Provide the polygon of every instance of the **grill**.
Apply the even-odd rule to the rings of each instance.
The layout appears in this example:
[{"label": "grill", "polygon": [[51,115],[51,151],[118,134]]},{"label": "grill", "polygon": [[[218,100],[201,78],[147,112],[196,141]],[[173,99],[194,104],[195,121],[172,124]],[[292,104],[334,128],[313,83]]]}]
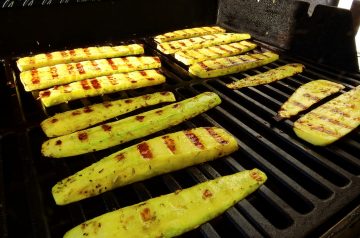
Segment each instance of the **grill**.
[{"label": "grill", "polygon": [[[339,71],[315,63],[308,57],[297,57],[291,52],[278,48],[259,37],[254,40],[262,47],[256,50],[272,49],[280,53],[280,60],[246,72],[214,79],[200,79],[192,77],[187,73],[187,68],[172,57],[161,53],[155,49],[155,44],[150,36],[161,29],[154,25],[154,31],[135,28],[145,34],[133,34],[131,39],[124,40],[120,35],[118,39],[92,38],[86,41],[83,36],[67,47],[83,46],[99,44],[143,43],[145,48],[145,55],[158,55],[162,62],[162,71],[167,79],[166,84],[145,88],[78,100],[45,109],[36,99],[37,95],[25,92],[19,80],[15,60],[21,55],[29,54],[31,48],[39,51],[60,49],[65,37],[50,46],[44,38],[34,49],[34,38],[24,40],[24,47],[5,52],[0,69],[0,104],[2,111],[0,133],[0,225],[1,237],[62,237],[66,231],[84,221],[113,210],[130,205],[211,179],[246,169],[259,168],[268,175],[268,181],[258,190],[220,216],[181,237],[319,237],[333,237],[341,233],[359,220],[360,188],[360,130],[356,130],[339,141],[327,147],[315,147],[297,138],[292,129],[293,122],[300,116],[279,122],[272,119],[283,102],[302,84],[320,78],[342,83],[349,90],[360,83],[360,75],[346,71]],[[104,101],[136,96],[166,90],[174,92],[178,101],[206,91],[213,91],[221,97],[222,102],[219,106],[184,123],[153,135],[105,150],[76,157],[55,160],[41,157],[40,145],[46,138],[39,126],[40,121],[56,113]],[[237,138],[241,149],[227,157],[123,187],[83,201],[64,206],[56,206],[51,195],[51,187],[59,180],[110,154],[137,142],[167,133],[199,126],[217,126],[225,128]],[[303,73],[271,84],[234,90],[228,89],[225,84],[249,75],[253,75],[292,62],[302,63],[307,67]],[[199,25],[214,24],[216,7],[215,1],[210,4],[208,11],[200,10],[205,1],[194,1],[191,23]],[[85,4],[87,10],[120,8],[125,6],[115,2]],[[162,23],[162,29],[180,28],[189,23],[185,19],[180,23],[171,18],[171,11],[164,14],[171,21]],[[49,16],[61,8],[55,8],[47,13],[39,7],[33,11]],[[17,42],[1,41],[2,45],[17,45]],[[217,23],[233,30],[227,21]],[[19,10],[21,19],[30,12]],[[200,11],[202,18],[197,18],[195,13]],[[174,6],[183,6],[178,0]],[[157,1],[154,7],[165,2]],[[74,5],[73,9],[81,10],[79,6]],[[70,16],[73,20],[81,17]],[[186,11],[182,7],[177,12]],[[105,14],[106,10],[100,10],[101,14]],[[157,17],[149,23],[157,22]],[[21,21],[14,21],[16,25]]]}]

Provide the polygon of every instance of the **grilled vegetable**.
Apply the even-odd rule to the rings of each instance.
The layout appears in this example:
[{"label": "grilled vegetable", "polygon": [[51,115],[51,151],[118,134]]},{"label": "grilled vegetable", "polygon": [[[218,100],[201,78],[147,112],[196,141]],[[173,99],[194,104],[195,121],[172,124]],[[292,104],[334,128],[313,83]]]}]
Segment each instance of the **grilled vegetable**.
[{"label": "grilled vegetable", "polygon": [[148,57],[144,56],[142,57],[130,57],[118,58],[104,59],[89,61],[85,61],[76,63],[62,64],[48,67],[44,67],[23,72],[20,75],[20,79],[24,86],[26,91],[29,91],[47,88],[57,85],[60,85],[89,78],[113,74],[123,72],[129,72],[133,71],[157,68],[161,67],[160,59],[157,57]]},{"label": "grilled vegetable", "polygon": [[279,80],[292,76],[303,71],[304,66],[301,64],[292,63],[294,64],[288,64],[256,75],[247,77],[243,79],[230,84],[227,84],[227,88],[228,87],[232,89],[237,89],[245,87],[255,86],[259,85],[266,84]]},{"label": "grilled vegetable", "polygon": [[91,126],[115,117],[143,107],[154,105],[164,102],[172,102],[176,101],[173,93],[169,92],[162,92],[160,93],[149,94],[133,98],[123,99],[112,101],[108,101],[101,103],[57,114],[45,120],[41,123],[41,127],[47,136],[50,137],[65,135]]},{"label": "grilled vegetable", "polygon": [[160,43],[165,42],[176,40],[184,39],[194,37],[212,34],[221,33],[225,32],[226,30],[222,28],[217,26],[212,26],[214,27],[199,27],[186,29],[173,31],[174,32],[170,32],[154,37],[155,40]]},{"label": "grilled vegetable", "polygon": [[52,192],[55,200],[58,205],[62,205],[100,194],[112,189],[149,178],[158,175],[208,161],[231,153],[238,149],[236,140],[232,136],[221,129],[217,128],[199,128],[195,129],[173,133],[151,139],[132,146],[106,157],[86,168],[69,177],[62,180],[53,187]]},{"label": "grilled vegetable", "polygon": [[242,42],[237,42],[229,44],[214,46],[192,50],[176,52],[174,56],[178,60],[186,65],[190,65],[199,62],[207,60],[237,55],[251,50],[255,48],[256,44],[246,41],[240,41]]},{"label": "grilled vegetable", "polygon": [[276,118],[276,119],[289,118],[292,116],[296,115],[300,112],[307,109],[314,104],[324,98],[339,91],[345,87],[343,85],[326,80],[316,80],[305,84],[299,87],[281,107]]},{"label": "grilled vegetable", "polygon": [[45,90],[39,92],[39,97],[43,104],[47,107],[81,98],[101,95],[124,90],[140,88],[160,84],[165,82],[165,77],[156,70],[145,70],[143,71],[136,71],[128,73],[123,73],[99,77],[98,78],[88,79],[60,86],[56,86],[52,88]]},{"label": "grilled vegetable", "polygon": [[110,46],[93,47],[72,49],[72,50],[59,51],[43,54],[39,54],[32,56],[20,58],[17,62],[17,65],[20,71],[24,71],[32,69],[46,66],[50,66],[58,64],[66,63],[77,62],[88,60],[92,60],[104,58],[110,58],[123,56],[143,54],[145,50],[141,44],[130,44],[132,45]]},{"label": "grilled vegetable", "polygon": [[201,78],[210,78],[230,74],[236,73],[244,71],[270,63],[278,59],[280,57],[276,54],[271,52],[267,52],[260,54],[256,54],[242,55],[230,57],[220,58],[196,63],[189,67],[189,72],[192,74],[197,76]]},{"label": "grilled vegetable", "polygon": [[206,92],[189,99],[160,108],[149,111],[114,122],[105,124],[63,136],[51,139],[43,143],[42,148],[43,155],[56,158],[77,155],[108,148],[134,139],[140,138],[145,136],[178,124],[203,112],[219,104],[221,100],[216,93]]},{"label": "grilled vegetable", "polygon": [[324,146],[334,142],[347,134],[360,125],[360,86],[359,86],[335,98],[306,114],[294,123],[294,130],[297,136],[306,141],[312,144],[320,146]]},{"label": "grilled vegetable", "polygon": [[89,238],[102,237],[129,237],[133,238],[154,237],[174,237],[196,228],[202,224],[218,216],[256,190],[267,180],[267,176],[261,171],[257,169],[252,169],[239,172],[232,175],[225,176],[209,181],[204,182],[189,188],[177,191],[173,193],[150,199],[146,201],[98,216],[79,225],[69,231],[65,234],[64,238],[72,238],[85,237]]},{"label": "grilled vegetable", "polygon": [[249,34],[229,33],[220,33],[218,34],[208,35],[186,39],[162,43],[157,45],[157,49],[166,54],[171,54],[180,51],[195,49],[212,46],[226,44],[243,40],[250,39],[251,36]]}]

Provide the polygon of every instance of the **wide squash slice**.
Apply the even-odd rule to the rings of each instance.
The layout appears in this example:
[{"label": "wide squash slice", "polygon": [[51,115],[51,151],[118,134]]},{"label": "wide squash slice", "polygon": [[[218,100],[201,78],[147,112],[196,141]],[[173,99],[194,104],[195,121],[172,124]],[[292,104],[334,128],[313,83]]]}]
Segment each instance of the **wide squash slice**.
[{"label": "wide squash slice", "polygon": [[144,47],[140,44],[130,44],[132,45],[109,46],[91,47],[60,51],[34,55],[35,56],[24,57],[17,60],[17,65],[20,71],[24,71],[37,68],[59,64],[75,62],[105,58],[111,58],[132,55],[144,54]]},{"label": "wide squash slice", "polygon": [[259,74],[247,77],[230,84],[227,84],[227,88],[228,87],[232,89],[237,89],[245,87],[255,86],[259,85],[266,84],[279,80],[292,76],[303,71],[304,67],[302,64],[298,64],[294,63],[292,64],[288,64]]},{"label": "wide squash slice", "polygon": [[242,54],[255,48],[257,45],[248,41],[241,41],[237,42],[228,44],[214,46],[203,48],[191,50],[176,52],[174,56],[175,58],[186,65],[190,65],[199,62],[211,59],[226,57]]},{"label": "wide squash slice", "polygon": [[44,156],[57,158],[78,155],[107,148],[124,143],[131,140],[143,137],[156,132],[178,124],[220,104],[221,100],[217,94],[210,92],[205,92],[194,97],[160,108],[149,111],[114,122],[101,125],[67,135],[50,139],[43,143],[42,148],[42,152]]},{"label": "wide squash slice", "polygon": [[20,73],[20,79],[23,84],[26,91],[32,91],[47,88],[58,85],[61,85],[90,78],[114,74],[116,73],[129,72],[139,70],[153,69],[161,67],[161,63],[158,57],[143,56],[139,57],[130,56],[130,57],[104,59],[89,61],[84,61],[76,63],[60,64],[54,66],[44,67],[27,71]]},{"label": "wide squash slice", "polygon": [[289,118],[292,116],[296,115],[300,112],[307,109],[314,104],[318,102],[324,98],[333,94],[339,91],[345,87],[343,85],[326,80],[316,80],[305,84],[299,87],[281,107],[276,118],[277,119]]},{"label": "wide squash slice", "polygon": [[139,97],[123,99],[112,101],[106,101],[102,103],[92,105],[77,109],[59,113],[41,122],[41,127],[47,136],[50,137],[66,135],[79,130],[87,128],[91,126],[115,117],[135,110],[141,108],[165,102],[172,102],[176,101],[174,94],[170,92],[160,92],[162,93],[147,94]]},{"label": "wide squash slice", "polygon": [[122,73],[99,77],[91,79],[87,79],[60,86],[56,86],[39,92],[39,98],[45,107],[50,107],[62,103],[82,98],[96,96],[126,90],[152,86],[164,83],[166,79],[163,75],[156,70],[146,70],[142,71],[136,71],[128,73]]},{"label": "wide squash slice", "polygon": [[272,62],[278,59],[280,57],[276,54],[271,52],[266,52],[261,54],[255,54],[243,55],[221,58],[210,60],[205,61],[196,63],[189,67],[189,72],[192,74],[201,78],[209,78],[231,74],[240,72],[244,71],[264,65]]},{"label": "wide squash slice", "polygon": [[206,47],[231,43],[243,40],[249,39],[252,37],[248,34],[232,33],[220,33],[218,34],[208,35],[175,41],[165,42],[157,45],[157,49],[166,54],[172,54],[176,52],[181,51]]},{"label": "wide squash slice", "polygon": [[220,27],[216,26],[211,26],[213,27],[201,27],[191,28],[173,31],[172,32],[168,32],[164,34],[154,37],[155,41],[159,42],[159,43],[183,39],[200,36],[212,34],[221,33],[225,32],[226,30]]},{"label": "wide squash slice", "polygon": [[77,226],[66,233],[64,238],[74,238],[85,237],[89,238],[112,237],[150,238],[157,237],[167,238],[177,236],[196,228],[202,224],[218,216],[247,196],[258,189],[267,179],[266,175],[261,171],[256,169],[239,172],[235,174],[221,177],[210,181],[204,182],[195,186],[158,197],[99,216],[85,222]]},{"label": "wide squash slice", "polygon": [[52,190],[53,196],[58,205],[63,205],[97,195],[112,189],[149,178],[157,175],[177,170],[227,155],[237,150],[238,146],[235,138],[220,128],[198,128],[195,129],[173,133],[151,139],[132,146],[106,157],[86,168],[69,177],[64,179],[55,185]]},{"label": "wide squash slice", "polygon": [[324,146],[334,142],[347,134],[360,125],[360,86],[357,87],[316,108],[299,119],[294,124],[294,130],[297,136],[310,143],[319,146]]}]

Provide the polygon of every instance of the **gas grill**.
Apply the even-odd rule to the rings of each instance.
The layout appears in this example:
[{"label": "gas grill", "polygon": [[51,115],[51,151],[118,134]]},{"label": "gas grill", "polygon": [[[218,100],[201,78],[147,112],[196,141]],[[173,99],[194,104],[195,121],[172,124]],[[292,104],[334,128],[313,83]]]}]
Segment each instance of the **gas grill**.
[{"label": "gas grill", "polygon": [[[333,32],[316,32],[321,16],[325,19],[330,11],[333,18],[329,24],[338,24],[337,34],[349,31],[349,13],[334,8],[319,6],[314,10],[313,17],[306,17],[308,5],[302,2],[244,1],[236,0],[204,1],[172,1],[172,5],[163,0],[153,1],[139,0],[136,4],[132,1],[106,1],[58,6],[0,10],[0,25],[6,35],[0,37],[0,104],[2,111],[0,121],[0,237],[62,237],[67,230],[98,215],[197,184],[201,182],[247,169],[258,168],[267,174],[268,180],[261,188],[216,218],[192,231],[186,233],[181,237],[338,237],[347,233],[360,221],[360,132],[359,128],[334,144],[324,147],[313,146],[299,139],[292,130],[293,122],[301,116],[278,122],[273,118],[279,108],[300,85],[321,78],[341,83],[346,87],[342,93],[360,84],[353,36],[341,35],[328,40],[322,47],[320,43]],[[184,123],[161,132],[105,150],[70,158],[58,159],[43,158],[40,151],[41,144],[46,138],[39,125],[42,120],[57,113],[104,101],[132,97],[165,90],[173,91],[178,101],[206,91],[213,91],[221,97],[222,104]],[[15,61],[21,56],[35,53],[95,45],[141,43],[145,46],[145,55],[159,56],[163,65],[161,69],[168,81],[161,85],[72,101],[45,109],[37,99],[37,94],[25,92],[19,80],[19,73]],[[240,149],[229,156],[210,162],[156,177],[110,191],[98,196],[64,206],[57,206],[51,195],[51,188],[57,181],[68,176],[108,155],[135,143],[167,133],[202,126],[217,126],[225,128],[237,138]],[[231,31],[249,32],[259,46],[255,51],[272,50],[280,54],[280,59],[265,66],[241,73],[210,79],[199,79],[188,74],[187,67],[170,56],[157,51],[152,37],[159,33],[182,28],[217,24]],[[303,63],[306,68],[303,73],[270,84],[236,90],[228,89],[225,84],[249,75],[253,75],[292,62]],[[156,107],[151,107],[113,119],[117,120]],[[330,51],[340,58],[337,63]],[[312,36],[314,40],[311,50],[309,43]],[[305,32],[305,22],[310,24]],[[329,26],[322,25],[327,31]]]}]

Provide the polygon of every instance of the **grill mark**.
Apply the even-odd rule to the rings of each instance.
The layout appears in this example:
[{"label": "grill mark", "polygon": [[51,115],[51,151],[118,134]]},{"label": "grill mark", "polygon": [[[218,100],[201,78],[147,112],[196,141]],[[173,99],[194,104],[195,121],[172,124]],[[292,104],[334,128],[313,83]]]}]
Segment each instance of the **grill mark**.
[{"label": "grill mark", "polygon": [[173,44],[169,44],[169,47],[174,50],[177,49]]},{"label": "grill mark", "polygon": [[41,99],[42,98],[49,97],[51,95],[51,91],[47,90],[43,91],[41,91],[40,94]]},{"label": "grill mark", "polygon": [[91,88],[89,84],[88,80],[82,80],[84,81],[80,81],[80,83],[83,89],[86,90],[90,90]]},{"label": "grill mark", "polygon": [[53,56],[51,53],[47,53],[45,54],[47,59],[50,60],[54,57]]},{"label": "grill mark", "polygon": [[[212,49],[208,48],[207,50],[219,56],[222,56],[222,53],[216,51]],[[216,48],[218,48],[217,46]],[[208,55],[207,53],[206,55]]]},{"label": "grill mark", "polygon": [[68,53],[65,51],[60,51],[61,56],[64,58],[68,57]]},{"label": "grill mark", "polygon": [[187,45],[183,42],[178,43],[180,44],[180,45],[185,47]]},{"label": "grill mark", "polygon": [[117,161],[121,161],[121,160],[125,159],[125,157],[123,153],[120,153],[116,155],[115,158]]},{"label": "grill mark", "polygon": [[92,65],[93,67],[94,65],[95,70],[100,71],[98,70],[102,70],[100,68],[96,62],[92,60],[93,61],[90,61]]},{"label": "grill mark", "polygon": [[[319,131],[332,136],[337,137],[338,137],[338,133],[337,133],[334,131],[324,128],[324,126],[319,126],[311,125],[307,124],[308,127],[313,130]],[[301,122],[299,122],[302,124],[305,124]]]},{"label": "grill mark", "polygon": [[203,144],[201,143],[199,139],[193,132],[189,131],[186,131],[184,132],[186,136],[194,145],[200,149],[204,150],[203,149],[205,148]]},{"label": "grill mark", "polygon": [[141,155],[144,159],[152,159],[153,157],[152,153],[147,143],[145,142],[143,142],[139,144],[138,143],[137,148],[138,150]]},{"label": "grill mark", "polygon": [[304,93],[303,96],[304,97],[305,97],[317,102],[318,101],[320,101],[320,98],[314,95],[312,95],[308,93]]},{"label": "grill mark", "polygon": [[89,139],[88,138],[88,134],[85,132],[80,132],[78,135],[78,139],[81,141]]},{"label": "grill mark", "polygon": [[322,107],[325,109],[329,110],[330,111],[335,114],[336,114],[349,118],[351,118],[351,116],[347,113],[337,108],[333,108],[328,106],[323,105]]},{"label": "grill mark", "polygon": [[110,102],[106,101],[105,101],[104,100],[103,105],[105,108],[109,108],[110,107],[114,105]]},{"label": "grill mark", "polygon": [[[228,45],[236,50],[238,50],[242,52],[244,49],[236,46],[235,44],[230,44],[232,45]],[[244,45],[241,45],[248,49],[250,47],[248,47]]]},{"label": "grill mark", "polygon": [[218,48],[224,51],[232,54],[234,52],[221,46],[216,46],[216,48]]},{"label": "grill mark", "polygon": [[127,99],[123,102],[128,103],[132,103],[134,101],[130,99]]},{"label": "grill mark", "polygon": [[53,123],[55,123],[59,120],[57,118],[53,118],[50,122]]},{"label": "grill mark", "polygon": [[92,55],[91,54],[89,50],[89,48],[83,48],[84,53],[88,56]]},{"label": "grill mark", "polygon": [[71,64],[67,64],[66,66],[69,74],[71,75],[73,72],[74,66]]},{"label": "grill mark", "polygon": [[206,65],[205,66],[204,62],[199,62],[198,64],[206,71],[210,71],[212,69],[210,68]]},{"label": "grill mark", "polygon": [[40,82],[40,81],[37,69],[33,69],[32,71],[31,69],[32,80],[31,80],[33,84],[39,84]]},{"label": "grill mark", "polygon": [[101,85],[97,79],[93,79],[91,80],[90,81],[90,82],[93,88],[96,89],[100,89],[101,87]]},{"label": "grill mark", "polygon": [[174,153],[176,150],[176,145],[174,140],[168,136],[164,136],[161,138],[165,141],[164,142],[169,150],[174,154]]},{"label": "grill mark", "polygon": [[142,76],[147,76],[147,75],[146,71],[139,71]]},{"label": "grill mark", "polygon": [[61,140],[57,140],[55,144],[57,145],[61,145],[62,143],[62,141]]},{"label": "grill mark", "polygon": [[145,116],[138,115],[140,116],[136,116],[135,119],[141,122],[143,122],[143,121],[145,117]]},{"label": "grill mark", "polygon": [[73,111],[71,114],[74,116],[76,116],[82,114],[81,111]]},{"label": "grill mark", "polygon": [[112,85],[116,85],[119,83],[117,81],[113,76],[109,75],[107,77],[109,81]]},{"label": "grill mark", "polygon": [[85,107],[83,111],[85,112],[83,113],[89,113],[93,111],[93,109],[91,109],[91,108],[87,106],[88,107]]},{"label": "grill mark", "polygon": [[52,76],[53,80],[54,79],[58,78],[57,68],[55,66],[51,66],[50,68],[50,72]]},{"label": "grill mark", "polygon": [[224,58],[232,65],[238,64],[239,63],[235,61],[230,58]]},{"label": "grill mark", "polygon": [[101,126],[103,130],[107,132],[111,131],[112,127],[109,125],[105,124]]},{"label": "grill mark", "polygon": [[196,40],[189,38],[191,39],[187,39],[192,43],[196,42],[194,41]]},{"label": "grill mark", "polygon": [[343,128],[349,129],[353,129],[352,127],[340,122],[341,121],[335,120],[337,119],[330,118],[324,115],[320,115],[320,114],[313,112],[308,113],[324,121],[326,121],[334,125],[336,125]]},{"label": "grill mark", "polygon": [[82,64],[80,63],[76,63],[76,67],[80,75],[81,74],[85,74],[85,71]]},{"label": "grill mark", "polygon": [[218,143],[223,144],[227,144],[230,142],[228,141],[223,138],[217,133],[215,131],[213,128],[205,128],[207,131]]},{"label": "grill mark", "polygon": [[74,49],[70,50],[69,49],[69,54],[72,56],[76,56],[76,53]]},{"label": "grill mark", "polygon": [[308,107],[297,101],[291,101],[291,105],[292,104],[295,106],[299,107],[303,109],[307,109]]},{"label": "grill mark", "polygon": [[114,63],[112,59],[106,59],[108,63],[111,67],[113,70],[117,70],[118,68],[116,64]]},{"label": "grill mark", "polygon": [[31,65],[35,64],[35,58],[31,57],[29,59],[29,64]]}]

